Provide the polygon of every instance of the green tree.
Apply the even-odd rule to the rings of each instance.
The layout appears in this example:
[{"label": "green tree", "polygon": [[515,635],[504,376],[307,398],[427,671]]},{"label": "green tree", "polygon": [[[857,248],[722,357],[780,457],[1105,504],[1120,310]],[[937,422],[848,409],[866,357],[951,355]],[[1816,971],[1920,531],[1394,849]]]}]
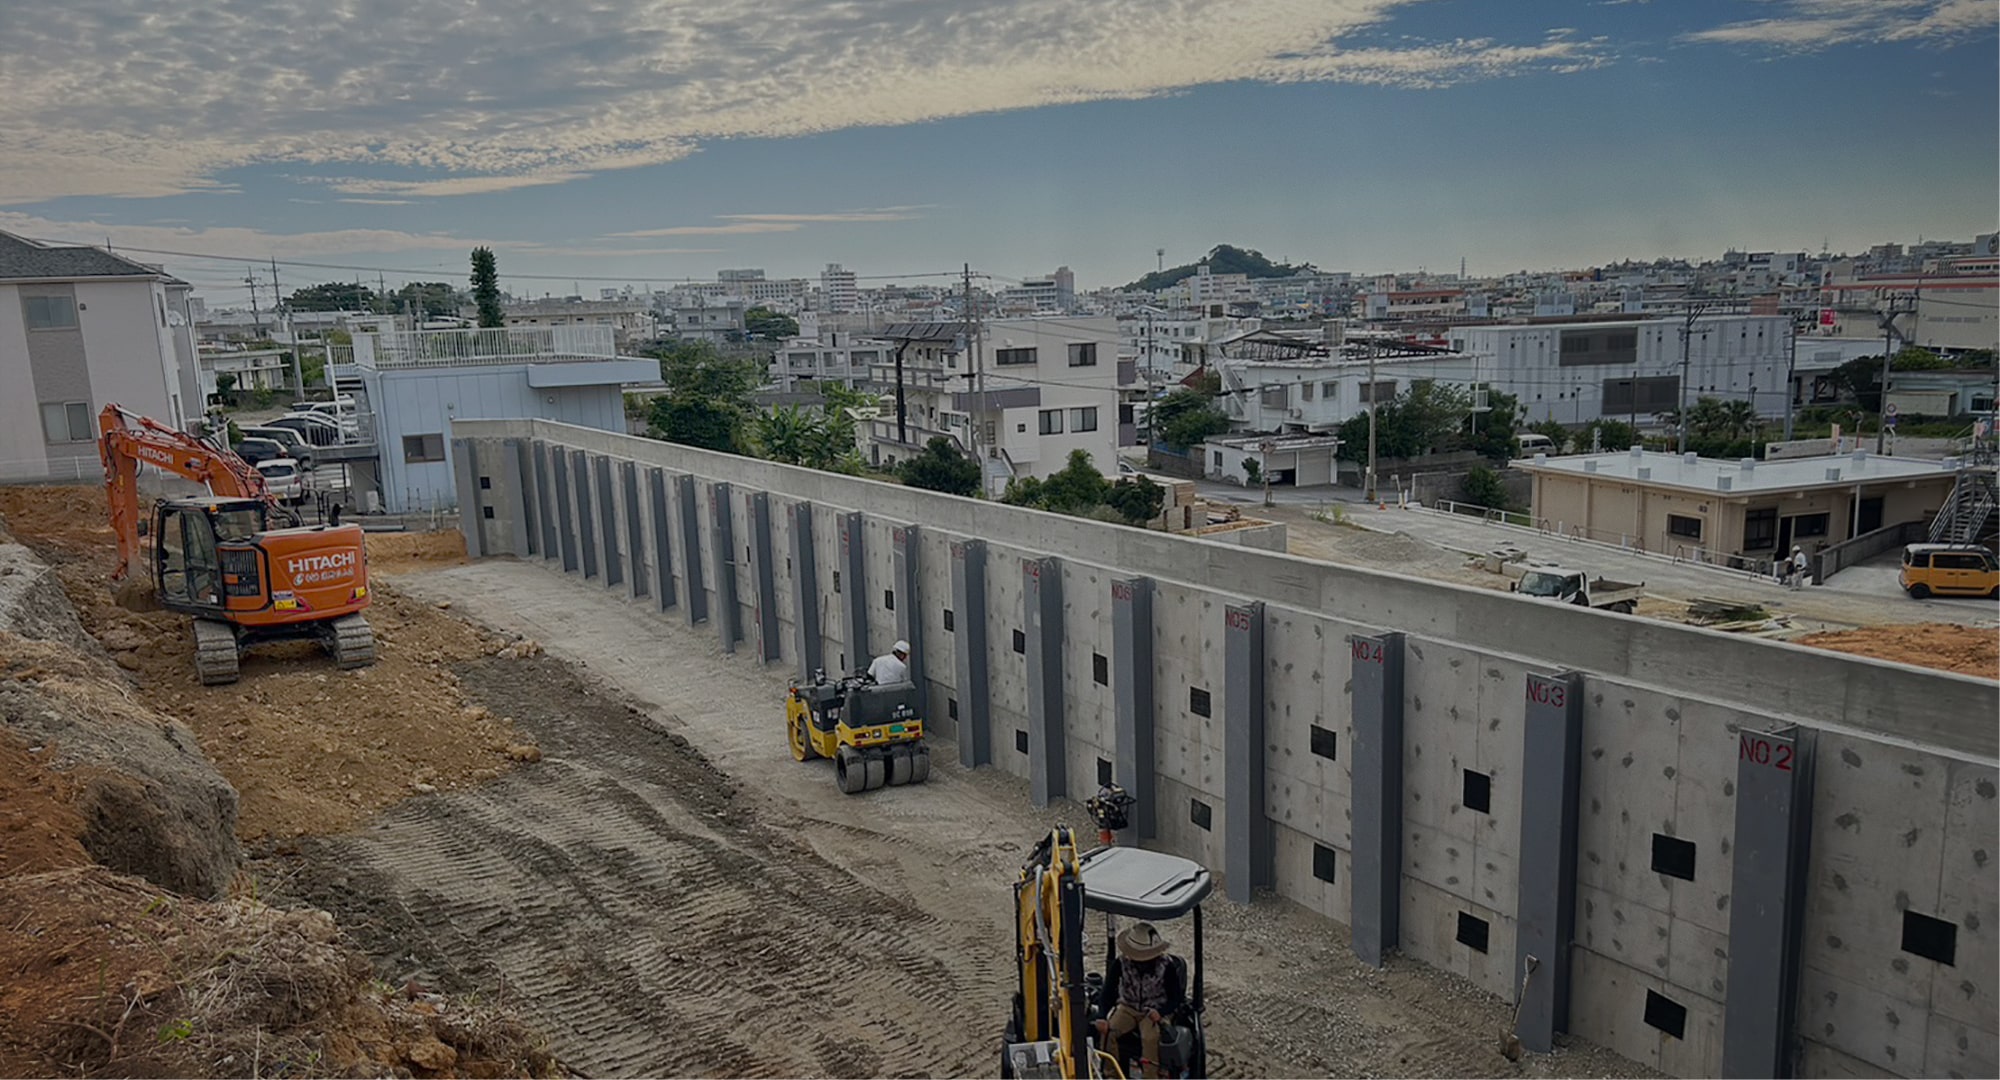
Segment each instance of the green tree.
[{"label": "green tree", "polygon": [[1515,456],[1520,446],[1516,439],[1518,419],[1518,397],[1495,390],[1488,390],[1488,410],[1482,414],[1468,412],[1468,430],[1465,442],[1468,449],[1476,450],[1491,461],[1504,462]]},{"label": "green tree", "polygon": [[1207,266],[1213,274],[1241,273],[1253,278],[1287,277],[1314,270],[1311,264],[1290,264],[1274,263],[1257,251],[1224,244],[1215,247],[1203,258],[1197,262],[1146,274],[1125,288],[1129,290],[1155,291],[1172,285],[1197,274],[1200,267]]},{"label": "green tree", "polygon": [[1894,355],[1891,361],[1891,371],[1949,370],[1958,366],[1956,362],[1949,360],[1930,350],[1915,346],[1907,346]]},{"label": "green tree", "polygon": [[907,486],[964,496],[976,496],[980,490],[980,470],[977,462],[961,453],[949,439],[943,436],[933,436],[918,454],[899,463],[897,470],[898,479]]},{"label": "green tree", "polygon": [[678,342],[653,354],[660,358],[662,378],[668,390],[654,401],[648,430],[663,440],[733,453],[744,453],[746,446],[745,424],[750,414],[750,396],[762,379],[761,369],[752,361],[724,358],[708,342]]},{"label": "green tree", "polygon": [[1148,416],[1153,438],[1178,451],[1185,451],[1210,436],[1225,433],[1229,428],[1228,418],[1209,396],[1191,388],[1180,388],[1151,405]]},{"label": "green tree", "polygon": [[821,425],[817,410],[807,411],[794,404],[768,410],[756,418],[754,434],[761,455],[771,460],[794,465],[804,464]]},{"label": "green tree", "polygon": [[1259,460],[1245,456],[1242,466],[1246,484],[1251,485],[1256,485],[1260,483],[1262,478],[1262,466]]},{"label": "green tree", "polygon": [[471,289],[478,312],[478,326],[482,328],[505,327],[505,318],[501,303],[497,269],[497,258],[490,247],[481,246],[473,249],[470,256],[471,266]]},{"label": "green tree", "polygon": [[377,298],[372,290],[358,283],[342,282],[330,282],[305,287],[294,291],[285,300],[292,311],[323,312],[328,311],[373,311]]},{"label": "green tree", "polygon": [[1640,443],[1637,429],[1625,421],[1611,418],[1601,418],[1586,425],[1576,436],[1576,445],[1579,450],[1586,450],[1594,445],[1601,451],[1622,451]]},{"label": "green tree", "polygon": [[1144,525],[1159,517],[1164,507],[1166,490],[1149,477],[1140,476],[1133,479],[1121,480],[1111,486],[1105,498],[1105,505],[1116,511],[1123,521],[1134,526]]},{"label": "green tree", "polygon": [[746,309],[744,316],[746,335],[755,338],[778,339],[796,336],[800,333],[798,322],[793,317],[776,312],[763,305]]},{"label": "green tree", "polygon": [[1530,424],[1527,430],[1548,437],[1554,445],[1557,453],[1563,453],[1569,445],[1571,434],[1567,427],[1558,421],[1551,419]]},{"label": "green tree", "polygon": [[230,397],[238,382],[238,378],[236,374],[229,372],[221,372],[216,374],[216,387],[218,395],[226,399]]},{"label": "green tree", "polygon": [[1476,466],[1461,479],[1460,492],[1462,500],[1470,504],[1495,509],[1507,509],[1509,501],[1504,485],[1495,469],[1484,466]]},{"label": "green tree", "polygon": [[1109,481],[1096,469],[1088,452],[1078,449],[1070,452],[1065,467],[1048,477],[1043,486],[1043,508],[1062,513],[1078,514],[1103,503],[1110,487]]},{"label": "green tree", "polygon": [[395,292],[395,299],[401,311],[424,317],[452,316],[458,314],[459,296],[453,286],[443,282],[410,282]]},{"label": "green tree", "polygon": [[1844,397],[1852,399],[1866,412],[1878,412],[1881,404],[1880,378],[1882,357],[1861,357],[1842,364],[1828,372],[1827,377],[1839,390]]},{"label": "green tree", "polygon": [[[1380,427],[1376,442],[1377,455],[1382,458],[1405,459],[1453,447],[1462,440],[1469,413],[1470,396],[1454,386],[1432,382],[1418,382],[1389,401],[1375,405],[1375,415]],[[1341,441],[1338,454],[1343,460],[1360,461],[1367,459],[1370,416],[1364,411],[1343,422],[1337,433]]]}]

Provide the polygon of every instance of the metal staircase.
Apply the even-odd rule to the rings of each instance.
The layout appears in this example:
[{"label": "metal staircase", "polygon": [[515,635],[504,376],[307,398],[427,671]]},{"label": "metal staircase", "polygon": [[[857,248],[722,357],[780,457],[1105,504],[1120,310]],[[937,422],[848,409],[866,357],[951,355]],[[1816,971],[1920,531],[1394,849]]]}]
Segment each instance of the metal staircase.
[{"label": "metal staircase", "polygon": [[1946,502],[1932,522],[1929,540],[1939,543],[1970,544],[1981,540],[1988,521],[2000,507],[2000,474],[1990,467],[1962,469]]}]

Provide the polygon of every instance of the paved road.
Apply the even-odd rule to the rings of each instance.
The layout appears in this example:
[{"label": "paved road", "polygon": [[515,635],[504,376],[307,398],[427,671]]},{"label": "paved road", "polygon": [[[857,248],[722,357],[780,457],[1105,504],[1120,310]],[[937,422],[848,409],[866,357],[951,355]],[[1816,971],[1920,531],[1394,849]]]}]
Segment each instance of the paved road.
[{"label": "paved road", "polygon": [[[1258,509],[1258,514],[1286,522],[1294,537],[1311,538],[1316,556],[1329,544],[1337,548],[1342,526],[1314,520],[1313,511],[1338,502],[1347,523],[1378,532],[1401,533],[1451,551],[1480,554],[1507,544],[1522,550],[1532,559],[1556,561],[1620,580],[1645,582],[1650,593],[1681,600],[1705,597],[1752,601],[1806,620],[1847,625],[1944,621],[1973,625],[2000,624],[2000,602],[1956,599],[1911,600],[1895,585],[1896,555],[1847,570],[1822,586],[1791,590],[1771,580],[1643,555],[1433,511],[1400,509],[1392,503],[1385,511],[1359,501],[1356,489],[1327,487],[1293,490],[1274,507]],[[1203,495],[1221,501],[1261,503],[1261,492],[1228,485],[1202,482]]]}]

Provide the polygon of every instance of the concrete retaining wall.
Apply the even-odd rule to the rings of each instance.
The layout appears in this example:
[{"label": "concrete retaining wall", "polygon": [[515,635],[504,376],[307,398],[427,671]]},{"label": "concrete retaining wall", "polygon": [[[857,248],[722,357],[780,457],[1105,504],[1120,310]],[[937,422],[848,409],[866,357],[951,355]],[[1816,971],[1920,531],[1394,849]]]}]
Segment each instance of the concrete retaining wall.
[{"label": "concrete retaining wall", "polygon": [[[1991,682],[1295,558],[1289,555],[1108,525],[540,421],[460,421],[474,467],[464,511],[479,553],[547,557],[517,520],[543,499],[533,461],[606,458],[613,478],[631,461],[641,493],[659,476],[666,513],[578,507],[558,527],[614,523],[623,590],[671,565],[682,618],[698,605],[737,654],[797,668],[810,640],[828,669],[857,667],[900,635],[915,641],[932,723],[969,764],[989,764],[1029,780],[1036,798],[1081,800],[1112,774],[1143,800],[1152,843],[1205,861],[1236,900],[1262,885],[1354,928],[1358,953],[1376,947],[1454,971],[1512,1001],[1534,956],[1521,1035],[1530,1048],[1567,1029],[1676,1075],[1768,1074],[1783,1066],[1813,1074],[1992,1075],[2000,1065],[1996,1034],[1996,725],[2000,696]],[[625,485],[571,484],[569,498],[622,498]],[[602,568],[579,584],[603,589],[612,575]],[[530,468],[487,468],[514,455]]]}]

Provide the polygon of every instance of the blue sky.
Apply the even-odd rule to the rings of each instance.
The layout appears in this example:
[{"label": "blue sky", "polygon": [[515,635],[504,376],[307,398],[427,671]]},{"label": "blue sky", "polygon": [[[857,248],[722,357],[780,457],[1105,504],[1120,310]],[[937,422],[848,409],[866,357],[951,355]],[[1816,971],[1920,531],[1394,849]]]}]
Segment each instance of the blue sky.
[{"label": "blue sky", "polygon": [[[1158,247],[1173,265],[1225,241],[1333,269],[1501,272],[1665,255],[1711,257],[1726,247],[1856,250],[1873,243],[1989,232],[2000,215],[2000,85],[1994,0],[868,0],[606,0],[584,7],[514,0],[156,0],[141,18],[130,0],[70,0],[61,6],[0,5],[0,229],[121,246],[458,274],[473,243],[495,244],[503,273],[660,282],[742,266],[804,276],[835,260],[870,276],[975,268],[1014,277],[1071,265],[1083,286],[1120,283],[1151,267]],[[224,303],[244,297],[230,264],[167,256],[166,262]],[[570,292],[567,281],[508,280],[517,293]],[[281,265],[288,284],[354,274]]]}]

